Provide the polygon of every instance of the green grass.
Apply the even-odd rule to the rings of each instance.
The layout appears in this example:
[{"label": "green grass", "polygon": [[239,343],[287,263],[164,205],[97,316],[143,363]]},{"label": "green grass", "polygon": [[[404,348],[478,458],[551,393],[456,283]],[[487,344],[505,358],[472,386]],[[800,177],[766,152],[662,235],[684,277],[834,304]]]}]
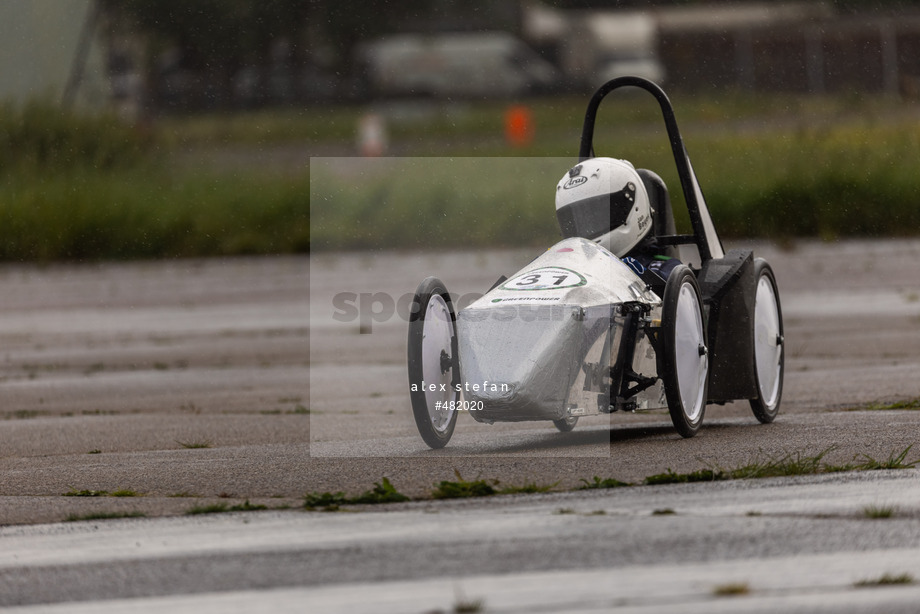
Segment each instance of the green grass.
[{"label": "green grass", "polygon": [[[712,467],[685,473],[675,472],[669,468],[666,472],[646,477],[643,484],[653,485],[803,475],[848,471],[907,468],[915,465],[917,461],[905,461],[911,447],[890,455],[887,460],[879,461],[865,454],[857,456],[852,463],[836,464],[825,462],[825,457],[837,448],[832,446],[814,454],[802,452],[788,453],[754,460],[734,468]],[[519,486],[509,486],[498,488],[498,482],[481,479],[467,480],[455,469],[456,480],[443,480],[436,484],[429,496],[434,499],[448,499],[482,497],[502,494],[535,493],[547,492],[556,487],[558,483],[548,484],[529,483]],[[357,496],[349,496],[342,492],[309,492],[304,497],[304,507],[309,510],[337,511],[342,505],[359,504],[379,504],[406,501],[411,499],[398,491],[385,476],[373,489]],[[592,480],[582,479],[582,486],[578,489],[593,489],[626,487],[631,485],[614,479],[594,476]],[[672,509],[653,510],[653,514],[674,514]],[[760,515],[756,511],[747,515]]]},{"label": "green grass", "polygon": [[211,448],[213,445],[210,440],[178,440],[175,442],[184,448],[189,449],[204,449]]},{"label": "green grass", "polygon": [[20,106],[0,102],[0,171],[11,170],[19,173],[52,171],[77,167],[91,168],[101,171],[111,171],[134,166],[147,159],[155,145],[151,134],[136,130],[109,115],[79,115],[64,110],[48,100],[36,100]]},{"label": "green grass", "polygon": [[558,485],[558,482],[550,484],[539,484],[535,482],[531,482],[518,486],[509,486],[503,487],[498,490],[498,494],[531,494],[544,493],[548,492]]},{"label": "green grass", "polygon": [[713,588],[713,594],[717,596],[738,596],[747,595],[752,591],[747,583],[739,582],[733,582],[719,585]]},{"label": "green grass", "polygon": [[374,488],[358,496],[348,500],[349,503],[358,504],[372,504],[391,503],[408,501],[409,497],[397,491],[388,478],[383,477],[381,483],[375,483]]},{"label": "green grass", "polygon": [[[552,206],[555,183],[575,159],[587,96],[530,101],[537,130],[533,146],[517,151],[501,139],[505,103],[434,104],[427,115],[389,122],[391,141],[416,159],[336,160],[315,158],[300,169],[278,170],[260,158],[262,150],[303,144],[305,156],[315,151],[350,152],[361,108],[286,110],[162,119],[139,130],[107,117],[76,117],[41,102],[22,107],[0,106],[0,260],[31,261],[119,259],[307,252],[328,249],[481,247],[503,245],[544,247],[559,238]],[[689,152],[722,237],[768,236],[773,238],[914,235],[920,227],[920,208],[912,206],[920,181],[910,161],[920,159],[920,130],[911,104],[882,97],[856,99],[721,92],[712,98],[678,93],[673,99]],[[688,227],[673,163],[653,99],[644,95],[609,99],[601,108],[595,141],[599,155],[623,157],[661,174],[669,186],[682,232]],[[241,150],[245,163],[226,165],[212,160]]]},{"label": "green grass", "polygon": [[72,489],[69,491],[62,494],[62,496],[81,497],[140,497],[144,494],[130,489],[121,489],[113,491],[84,489],[82,490]]},{"label": "green grass", "polygon": [[913,468],[920,460],[920,458],[909,462],[905,460],[912,447],[912,444],[899,453],[891,453],[887,459],[880,461],[864,454],[858,456],[863,460],[854,467],[859,470],[885,470]]},{"label": "green grass", "polygon": [[185,512],[188,515],[192,515],[211,514],[227,512],[229,507],[227,503],[219,503],[194,506]]},{"label": "green grass", "polygon": [[585,479],[581,479],[583,485],[579,487],[580,490],[589,489],[604,489],[625,487],[631,484],[611,478],[606,478],[602,479],[598,476],[594,476],[591,482]]},{"label": "green grass", "polygon": [[864,508],[863,513],[864,516],[871,519],[885,519],[892,518],[896,513],[896,508],[892,506],[881,506],[871,505]]},{"label": "green grass", "polygon": [[905,573],[895,575],[887,572],[880,577],[872,579],[867,579],[856,582],[853,586],[860,587],[874,587],[894,585],[907,585],[912,584],[916,581],[911,574]]},{"label": "green grass", "polygon": [[[684,135],[719,233],[726,237],[765,236],[780,239],[803,236],[818,237],[914,235],[920,227],[920,210],[912,205],[914,194],[920,192],[920,178],[907,160],[920,159],[920,127],[908,122],[892,125],[845,118],[841,124],[815,128],[766,127],[752,135],[722,129]],[[311,169],[313,179],[311,200],[315,250],[395,247],[460,247],[502,245],[546,246],[559,238],[552,210],[554,186],[573,160],[561,149],[555,154],[544,150],[530,158],[422,158],[363,161],[349,165],[350,174],[338,160],[314,160]],[[651,140],[644,134],[616,139],[616,154],[660,173],[671,188],[679,230],[687,231],[689,226],[666,140]],[[879,203],[886,203],[886,215],[879,214]],[[363,178],[359,183],[351,180],[355,174]],[[426,232],[417,232],[421,220]]]},{"label": "green grass", "polygon": [[480,497],[496,495],[523,494],[533,494],[549,492],[558,485],[558,481],[551,484],[539,484],[535,482],[526,483],[522,485],[513,485],[498,487],[499,480],[488,481],[480,479],[470,481],[463,479],[459,472],[455,471],[456,481],[445,480],[438,483],[431,493],[433,499],[446,499]]},{"label": "green grass", "polygon": [[31,419],[46,415],[48,414],[48,412],[37,410],[16,410],[6,413],[5,419]]},{"label": "green grass", "polygon": [[888,403],[871,403],[864,406],[852,408],[851,411],[859,411],[868,410],[873,411],[916,410],[920,410],[920,398]]},{"label": "green grass", "polygon": [[97,512],[81,515],[73,514],[68,516],[65,520],[71,522],[94,520],[101,520],[125,518],[139,518],[146,517],[145,513],[137,511],[130,511],[126,512]]},{"label": "green grass", "polygon": [[484,605],[484,600],[480,599],[471,599],[459,598],[454,604],[452,610],[454,614],[474,614],[483,611]]},{"label": "green grass", "polygon": [[194,506],[186,511],[186,515],[191,515],[212,514],[228,512],[238,512],[259,511],[268,509],[267,505],[253,504],[247,499],[241,504],[229,505],[223,502],[198,506]]},{"label": "green grass", "polygon": [[311,492],[306,494],[304,498],[304,507],[310,511],[319,508],[328,509],[332,508],[337,509],[340,505],[357,504],[380,504],[401,502],[410,500],[409,497],[397,491],[388,478],[383,477],[380,483],[374,483],[374,488],[354,497],[348,497],[342,492],[331,493],[327,492]]},{"label": "green grass", "polygon": [[438,483],[435,488],[431,493],[432,498],[437,499],[446,499],[491,496],[498,493],[493,484],[481,479],[472,481],[464,480],[457,470],[454,471],[458,481],[449,481],[445,480]]},{"label": "green grass", "polygon": [[139,497],[144,496],[143,493],[140,493],[131,489],[118,489],[120,490],[113,491],[109,493],[109,496],[116,497]]},{"label": "green grass", "polygon": [[72,169],[38,177],[25,174],[0,178],[0,260],[31,260],[165,258],[192,256],[305,252],[309,243],[308,178],[295,179],[263,176],[231,176],[173,173],[157,166],[121,170],[108,174],[86,169]]},{"label": "green grass", "polygon": [[655,485],[679,483],[700,482],[719,481],[717,480],[731,479],[726,473],[720,470],[704,469],[686,473],[677,473],[669,468],[664,473],[647,476],[643,482],[647,485]]},{"label": "green grass", "polygon": [[244,503],[231,506],[227,510],[233,512],[246,511],[259,511],[268,509],[267,505],[257,504],[251,504],[247,498]]},{"label": "green grass", "polygon": [[344,492],[337,492],[333,493],[327,492],[310,492],[305,495],[304,500],[304,506],[306,509],[327,508],[333,506],[338,506],[347,503],[347,498]]},{"label": "green grass", "polygon": [[814,454],[800,452],[790,453],[758,459],[734,468],[711,467],[686,473],[677,473],[668,467],[667,472],[646,477],[643,483],[651,485],[776,477],[852,471],[886,470],[912,468],[920,459],[909,462],[905,459],[913,446],[909,446],[900,452],[892,452],[887,459],[881,461],[864,454],[854,456],[854,462],[840,464],[824,462],[826,455],[835,450],[835,445]]},{"label": "green grass", "polygon": [[44,101],[18,107],[0,104],[0,260],[34,260],[158,258],[190,256],[304,252],[309,248],[308,212],[309,182],[306,169],[297,177],[256,169],[235,173],[201,170],[189,164],[169,164],[172,153],[164,131],[132,128],[111,117],[72,115]]}]

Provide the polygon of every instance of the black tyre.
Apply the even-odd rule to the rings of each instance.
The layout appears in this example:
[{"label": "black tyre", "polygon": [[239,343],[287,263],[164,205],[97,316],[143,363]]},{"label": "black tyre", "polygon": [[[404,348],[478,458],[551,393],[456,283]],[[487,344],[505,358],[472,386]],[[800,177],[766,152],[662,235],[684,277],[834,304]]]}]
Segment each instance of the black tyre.
[{"label": "black tyre", "polygon": [[781,306],[774,274],[768,263],[761,259],[757,259],[754,264],[756,281],[753,314],[754,356],[754,370],[758,396],[749,401],[755,417],[762,423],[771,423],[779,411],[782,394],[784,367],[784,336]]},{"label": "black tyre", "polygon": [[577,424],[578,418],[577,416],[568,416],[568,417],[558,420],[553,421],[554,426],[561,432],[569,432],[573,430]]},{"label": "black tyre", "polygon": [[702,425],[707,397],[709,366],[707,339],[700,292],[695,276],[687,266],[681,265],[670,274],[664,292],[661,325],[661,354],[659,358],[659,372],[664,384],[671,419],[677,431],[685,438],[694,436]]},{"label": "black tyre", "polygon": [[408,331],[408,372],[412,409],[419,432],[426,444],[435,449],[444,447],[449,441],[453,433],[459,411],[457,405],[460,395],[454,384],[455,378],[459,382],[455,316],[453,305],[443,283],[435,277],[429,277],[422,281],[417,290],[413,302]]}]

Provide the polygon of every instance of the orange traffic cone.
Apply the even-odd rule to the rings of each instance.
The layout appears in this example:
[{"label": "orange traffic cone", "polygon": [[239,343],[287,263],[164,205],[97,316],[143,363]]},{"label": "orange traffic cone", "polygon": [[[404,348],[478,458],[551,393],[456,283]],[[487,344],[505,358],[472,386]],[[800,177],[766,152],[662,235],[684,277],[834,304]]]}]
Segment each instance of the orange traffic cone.
[{"label": "orange traffic cone", "polygon": [[523,147],[528,145],[532,142],[534,132],[532,116],[529,108],[522,105],[516,105],[509,108],[505,116],[505,130],[507,142],[514,147]]}]

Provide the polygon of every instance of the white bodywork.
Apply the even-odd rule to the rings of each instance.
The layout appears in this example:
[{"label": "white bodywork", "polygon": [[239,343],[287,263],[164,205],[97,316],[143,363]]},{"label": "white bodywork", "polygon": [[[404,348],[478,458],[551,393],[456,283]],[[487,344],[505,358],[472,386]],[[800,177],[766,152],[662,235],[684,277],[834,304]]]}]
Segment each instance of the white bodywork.
[{"label": "white bodywork", "polygon": [[[470,413],[479,421],[554,420],[611,411],[602,386],[610,384],[609,370],[619,351],[624,318],[619,306],[628,303],[641,303],[649,307],[649,321],[660,318],[661,301],[632,270],[602,246],[582,238],[569,238],[557,244],[473,304],[459,312],[457,319],[460,370],[465,400],[482,401],[482,410]],[[655,354],[641,327],[632,370],[648,377],[657,377]],[[666,406],[660,382],[637,396],[637,409]]]}]

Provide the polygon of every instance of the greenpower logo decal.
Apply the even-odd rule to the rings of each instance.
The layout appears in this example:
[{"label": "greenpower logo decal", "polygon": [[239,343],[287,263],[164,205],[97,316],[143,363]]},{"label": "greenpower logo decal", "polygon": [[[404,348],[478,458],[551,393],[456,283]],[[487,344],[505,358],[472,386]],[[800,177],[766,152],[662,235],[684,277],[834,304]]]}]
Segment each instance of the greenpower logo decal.
[{"label": "greenpower logo decal", "polygon": [[526,272],[504,283],[501,288],[506,290],[523,291],[536,291],[560,289],[587,285],[587,279],[573,270],[560,267],[545,267]]}]

